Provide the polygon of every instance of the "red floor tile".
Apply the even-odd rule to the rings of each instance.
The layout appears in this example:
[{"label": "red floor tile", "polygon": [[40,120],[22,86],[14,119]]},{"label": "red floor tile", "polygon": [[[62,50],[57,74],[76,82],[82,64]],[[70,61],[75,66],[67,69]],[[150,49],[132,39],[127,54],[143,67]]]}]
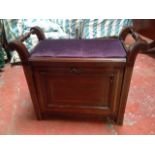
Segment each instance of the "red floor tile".
[{"label": "red floor tile", "polygon": [[35,116],[30,96],[25,78],[22,67],[18,66],[10,67],[9,63],[5,67],[3,73],[0,73],[0,134],[155,134],[155,56],[149,55],[139,54],[136,60],[129,93],[126,110],[123,126],[119,126],[108,123],[96,121],[85,121],[63,120],[59,119],[38,121]]}]

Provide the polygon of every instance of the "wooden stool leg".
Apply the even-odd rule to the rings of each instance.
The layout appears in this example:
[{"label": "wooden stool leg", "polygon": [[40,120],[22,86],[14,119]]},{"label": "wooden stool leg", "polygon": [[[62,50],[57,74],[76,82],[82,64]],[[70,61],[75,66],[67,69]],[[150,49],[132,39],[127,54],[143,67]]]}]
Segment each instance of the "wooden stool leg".
[{"label": "wooden stool leg", "polygon": [[116,123],[119,125],[123,125],[123,122],[125,110],[128,96],[128,94],[130,86],[131,79],[133,70],[133,65],[135,64],[130,65],[132,64],[127,64],[126,68],[125,69],[124,77],[122,85],[122,89],[121,93],[120,104],[118,114],[116,119]]},{"label": "wooden stool leg", "polygon": [[38,120],[41,120],[43,118],[41,112],[39,104],[39,101],[37,95],[37,90],[34,82],[35,80],[33,77],[33,75],[31,67],[23,65],[24,72],[26,77],[27,82],[31,97],[35,111],[36,115]]},{"label": "wooden stool leg", "polygon": [[141,51],[147,51],[148,47],[147,42],[140,38],[140,36],[131,28],[125,28],[120,34],[120,38],[123,42],[124,44],[124,41],[127,35],[130,33],[135,40],[135,43],[129,46],[131,47],[127,48],[127,59],[126,66],[124,72],[124,76],[122,86],[120,101],[119,109],[117,115],[116,120],[116,124],[121,125],[123,125],[124,114],[125,112],[126,104],[129,90],[130,86],[131,79],[134,65],[136,58],[136,57],[140,50]]}]

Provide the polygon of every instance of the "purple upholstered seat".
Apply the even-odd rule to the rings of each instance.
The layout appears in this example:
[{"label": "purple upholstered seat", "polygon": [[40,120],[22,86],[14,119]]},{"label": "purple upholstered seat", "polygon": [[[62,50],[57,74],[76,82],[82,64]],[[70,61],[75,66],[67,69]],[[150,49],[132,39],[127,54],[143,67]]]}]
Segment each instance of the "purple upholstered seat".
[{"label": "purple upholstered seat", "polygon": [[78,57],[97,58],[122,58],[126,57],[126,53],[121,42],[117,39],[113,39],[95,40],[51,40],[47,39],[47,40],[40,41],[34,48],[31,52],[31,57],[74,57]]}]

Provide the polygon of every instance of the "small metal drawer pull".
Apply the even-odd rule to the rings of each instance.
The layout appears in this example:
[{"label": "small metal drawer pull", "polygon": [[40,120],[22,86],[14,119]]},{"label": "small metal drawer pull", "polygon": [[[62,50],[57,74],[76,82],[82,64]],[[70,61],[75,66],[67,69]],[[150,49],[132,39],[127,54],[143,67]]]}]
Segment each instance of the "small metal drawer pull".
[{"label": "small metal drawer pull", "polygon": [[70,70],[71,73],[80,73],[80,71],[75,67],[71,67]]}]

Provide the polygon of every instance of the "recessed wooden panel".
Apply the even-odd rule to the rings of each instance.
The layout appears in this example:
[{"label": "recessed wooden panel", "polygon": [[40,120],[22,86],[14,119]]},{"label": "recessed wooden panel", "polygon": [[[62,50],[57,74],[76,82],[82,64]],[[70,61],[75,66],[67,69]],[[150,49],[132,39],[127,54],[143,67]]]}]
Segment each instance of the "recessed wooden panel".
[{"label": "recessed wooden panel", "polygon": [[93,112],[102,113],[106,112],[110,113],[114,112],[117,102],[118,96],[120,92],[120,87],[118,90],[118,85],[120,84],[122,76],[120,76],[120,69],[115,69],[109,68],[111,69],[97,68],[82,68],[75,67],[81,72],[70,72],[70,67],[68,68],[57,68],[59,69],[53,68],[47,72],[47,69],[36,69],[35,72],[36,86],[38,91],[40,104],[43,111],[51,111],[57,109],[62,109],[68,111],[73,111],[81,108],[81,112],[85,110],[89,112]]},{"label": "recessed wooden panel", "polygon": [[108,106],[110,98],[109,99],[110,88],[110,84],[111,78],[107,76],[101,76],[103,75],[97,76],[90,76],[92,77],[86,76],[78,76],[80,75],[74,76],[64,76],[66,77],[49,75],[43,77],[47,80],[45,80],[43,86],[44,84],[47,89],[48,87],[47,92],[48,102],[49,100],[48,106],[55,104],[58,105],[73,105],[94,106]]}]

